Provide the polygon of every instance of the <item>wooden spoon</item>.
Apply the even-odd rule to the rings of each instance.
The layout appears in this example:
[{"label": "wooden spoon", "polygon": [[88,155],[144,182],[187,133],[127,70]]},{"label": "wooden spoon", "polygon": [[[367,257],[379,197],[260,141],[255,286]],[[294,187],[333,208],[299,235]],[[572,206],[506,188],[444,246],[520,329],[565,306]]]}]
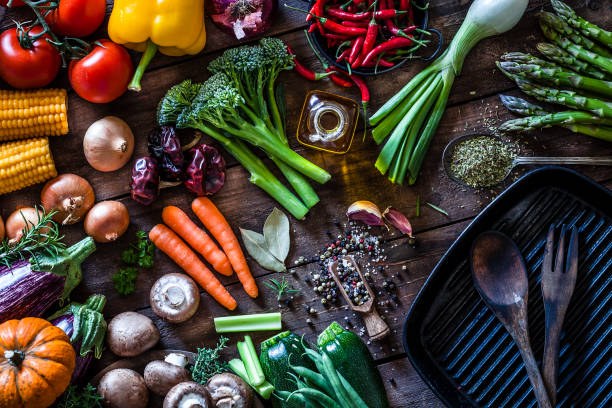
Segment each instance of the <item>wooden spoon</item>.
[{"label": "wooden spoon", "polygon": [[360,305],[355,305],[350,297],[349,297],[337,275],[338,261],[330,262],[328,269],[338,288],[353,311],[359,312],[363,318],[369,337],[373,340],[379,340],[385,337],[390,333],[390,329],[385,321],[379,315],[374,305],[375,294],[365,279],[358,265],[355,261],[353,257],[349,255],[342,258],[351,263],[354,267],[369,295],[369,300]]},{"label": "wooden spoon", "polygon": [[490,231],[482,234],[476,238],[471,251],[471,263],[473,278],[476,288],[487,305],[495,314],[511,335],[518,347],[526,367],[538,404],[540,408],[548,408],[552,407],[529,341],[527,308],[528,290],[528,279],[525,264],[519,250],[513,241],[500,232]]}]

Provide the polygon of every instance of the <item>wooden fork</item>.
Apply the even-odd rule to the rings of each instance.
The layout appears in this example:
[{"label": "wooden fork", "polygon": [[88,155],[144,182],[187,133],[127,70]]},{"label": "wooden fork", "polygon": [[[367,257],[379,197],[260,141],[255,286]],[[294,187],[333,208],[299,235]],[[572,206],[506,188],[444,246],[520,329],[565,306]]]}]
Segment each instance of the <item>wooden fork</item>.
[{"label": "wooden fork", "polygon": [[553,268],[554,232],[554,224],[549,228],[542,267],[541,287],[543,296],[545,312],[545,339],[543,363],[543,378],[552,406],[556,406],[558,363],[560,340],[564,318],[574,290],[577,276],[578,262],[578,232],[576,227],[572,228],[567,254],[565,254],[566,228],[564,224],[561,229],[554,269]]}]

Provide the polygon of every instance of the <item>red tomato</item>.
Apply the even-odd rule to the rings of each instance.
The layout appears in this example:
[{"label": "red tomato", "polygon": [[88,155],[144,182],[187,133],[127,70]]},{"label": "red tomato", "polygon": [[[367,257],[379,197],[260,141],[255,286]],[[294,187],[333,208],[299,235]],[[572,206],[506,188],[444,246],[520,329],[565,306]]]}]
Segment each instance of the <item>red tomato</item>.
[{"label": "red tomato", "polygon": [[88,101],[96,103],[106,103],[115,100],[126,91],[134,71],[131,59],[125,48],[107,39],[98,40],[103,46],[95,45],[88,55],[78,60],[72,60],[69,66],[69,79],[73,88],[79,96]]},{"label": "red tomato", "polygon": [[90,35],[98,29],[104,20],[106,9],[106,0],[59,0],[59,6],[48,15],[46,19],[54,33],[64,36],[77,37],[84,37]]},{"label": "red tomato", "polygon": [[[26,49],[22,48],[17,37],[17,29],[13,28],[5,31],[0,35],[0,77],[10,85],[20,89],[38,88],[46,86],[56,77],[62,62],[60,54],[52,45],[48,43],[44,38],[50,38],[47,34],[35,41],[31,49]],[[32,29],[31,34],[39,34],[43,28],[39,26]]]}]

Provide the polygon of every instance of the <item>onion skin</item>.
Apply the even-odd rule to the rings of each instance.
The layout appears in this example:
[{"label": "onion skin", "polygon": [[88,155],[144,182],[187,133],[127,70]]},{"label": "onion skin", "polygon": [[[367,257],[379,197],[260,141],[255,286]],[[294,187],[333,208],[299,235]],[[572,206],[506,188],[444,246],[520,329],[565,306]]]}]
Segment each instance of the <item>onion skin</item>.
[{"label": "onion skin", "polygon": [[5,235],[5,227],[4,222],[1,216],[0,217],[0,241],[2,241],[4,239]]},{"label": "onion skin", "polygon": [[[207,12],[216,26],[226,33],[231,35],[238,40],[243,40],[260,35],[266,31],[271,27],[274,13],[278,7],[278,0],[213,0],[206,2]],[[236,10],[241,8],[241,3],[247,6],[242,9],[252,9],[241,18],[236,18],[239,16],[232,16],[232,9]],[[236,21],[238,25],[235,25]]]},{"label": "onion skin", "polygon": [[62,174],[46,183],[41,193],[41,202],[46,212],[53,210],[58,211],[53,215],[53,220],[63,225],[67,225],[76,223],[82,220],[85,215],[91,208],[95,202],[95,197],[93,189],[87,180],[74,174]]},{"label": "onion skin", "polygon": [[24,220],[24,216],[28,221],[28,227],[32,227],[32,224],[36,225],[39,219],[43,217],[43,212],[32,207],[23,207],[16,210],[7,218],[5,226],[6,232],[6,236],[9,240],[9,242],[14,243],[18,242],[21,238],[26,224]]},{"label": "onion skin", "polygon": [[117,201],[104,201],[97,204],[87,213],[84,224],[85,232],[97,242],[102,243],[112,242],[116,240],[125,233],[129,225],[129,214],[127,209],[124,204]]},{"label": "onion skin", "polygon": [[85,156],[88,162],[94,169],[104,172],[109,172],[117,170],[124,166],[129,160],[132,155],[134,148],[134,136],[130,128],[124,120],[113,116],[108,116],[93,123],[88,129],[83,140],[83,147]]}]

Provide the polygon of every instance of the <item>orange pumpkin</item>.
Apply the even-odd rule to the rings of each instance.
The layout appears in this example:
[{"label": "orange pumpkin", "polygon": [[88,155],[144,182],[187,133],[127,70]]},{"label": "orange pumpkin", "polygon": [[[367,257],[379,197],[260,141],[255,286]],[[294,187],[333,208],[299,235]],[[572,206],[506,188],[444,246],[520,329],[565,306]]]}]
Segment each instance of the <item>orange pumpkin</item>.
[{"label": "orange pumpkin", "polygon": [[10,320],[0,324],[0,408],[45,408],[51,405],[65,390],[69,384],[75,365],[75,352],[67,336],[63,330],[40,318],[29,317],[21,320]]}]

